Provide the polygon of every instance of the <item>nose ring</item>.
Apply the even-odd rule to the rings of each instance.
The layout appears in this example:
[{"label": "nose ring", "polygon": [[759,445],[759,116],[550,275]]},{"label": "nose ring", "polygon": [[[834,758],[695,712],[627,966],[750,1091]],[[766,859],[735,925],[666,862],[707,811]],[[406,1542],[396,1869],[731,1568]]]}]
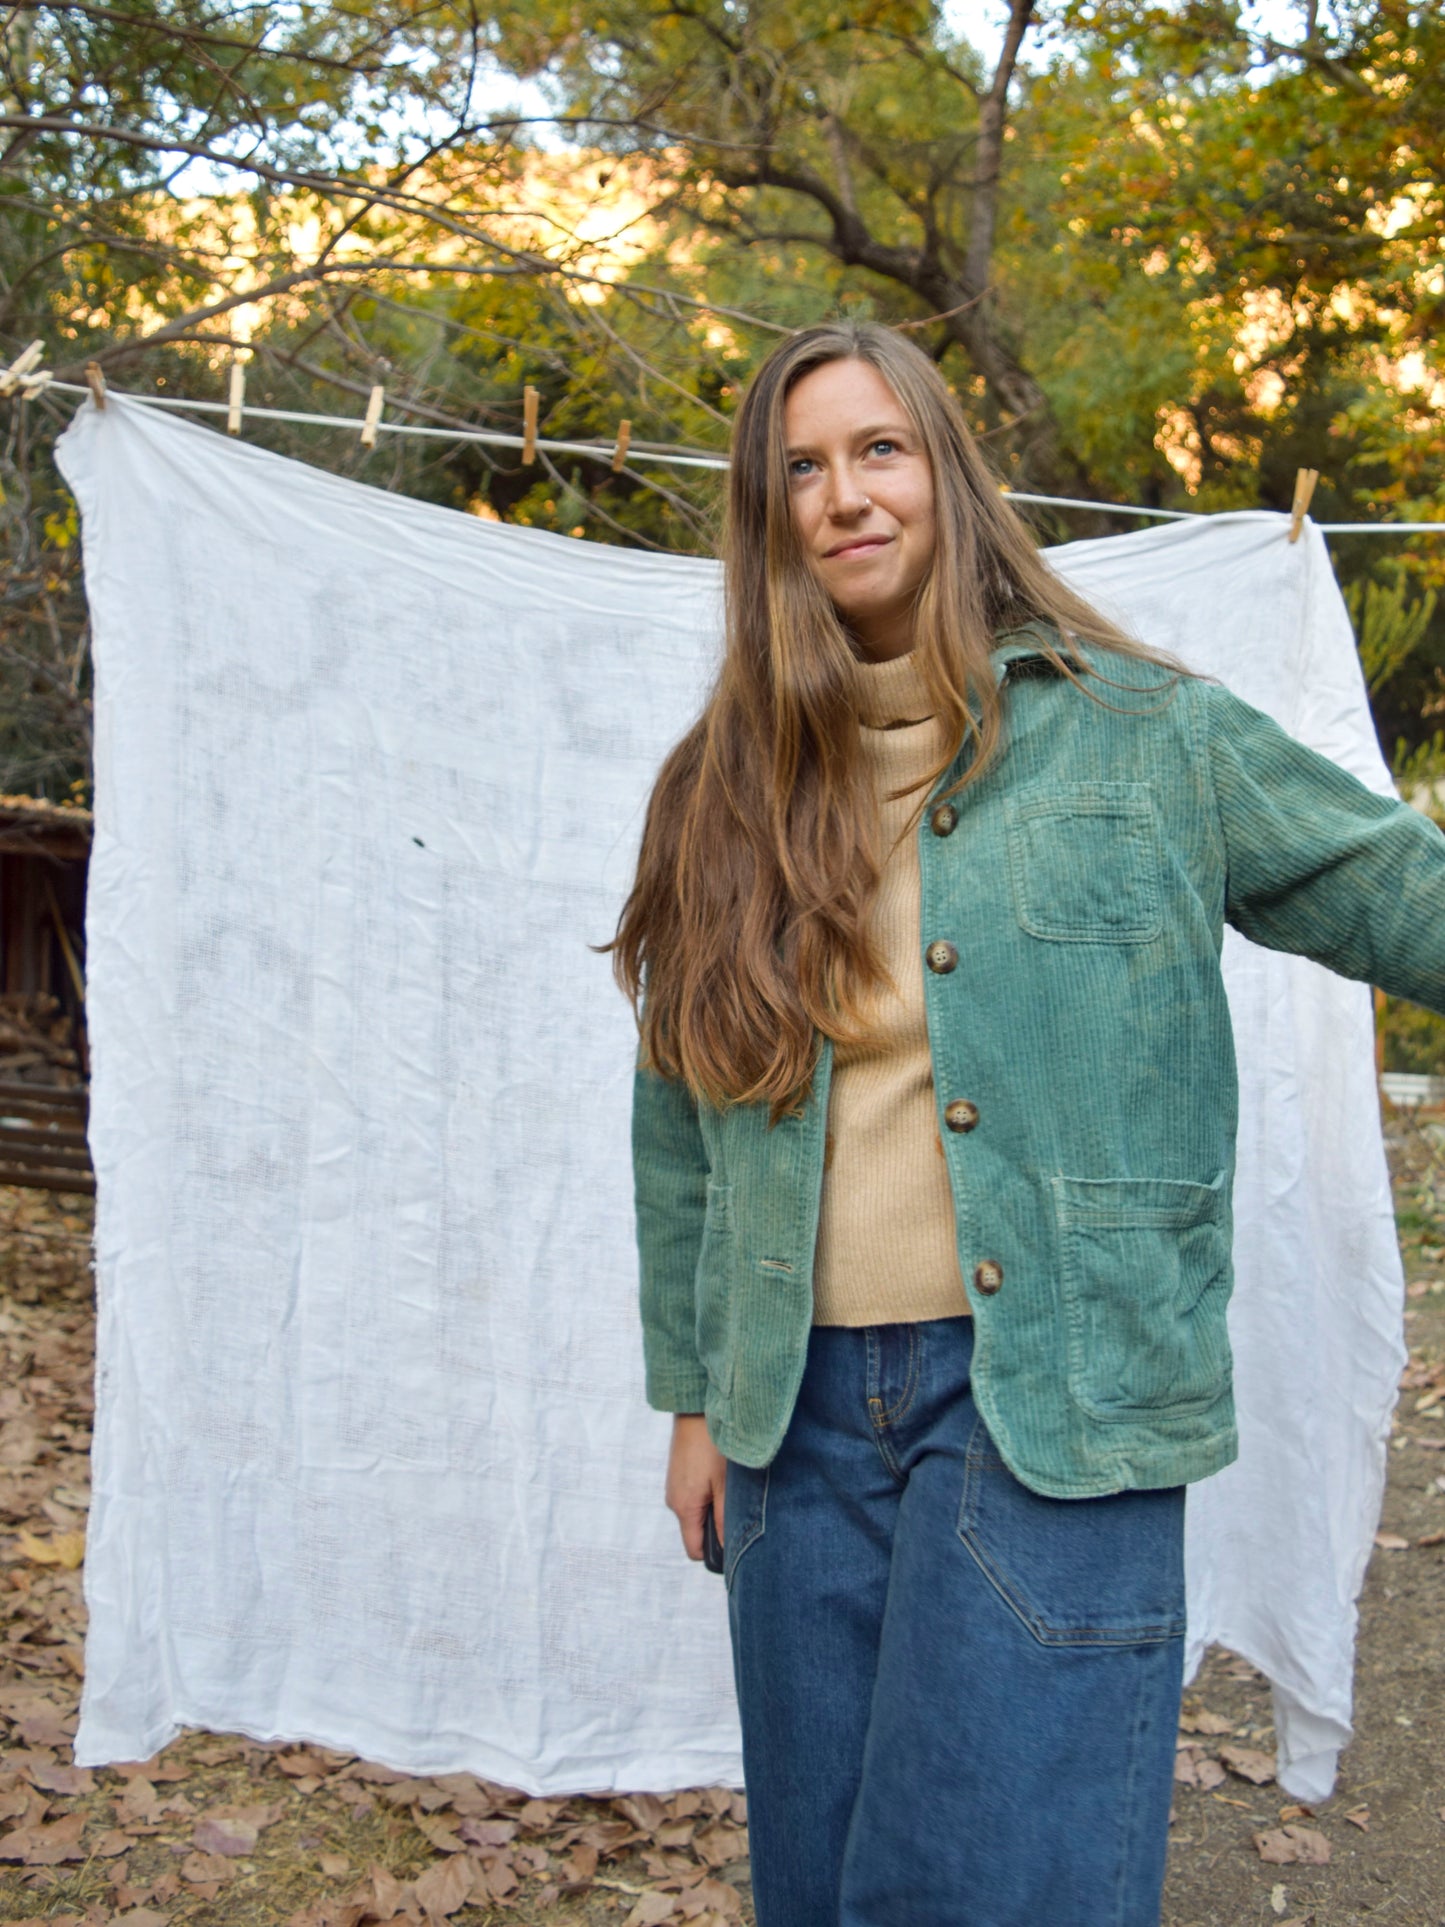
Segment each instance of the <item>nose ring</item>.
[{"label": "nose ring", "polygon": [[862,501],[862,505],[865,511],[871,509],[872,506],[871,499],[865,495]]}]

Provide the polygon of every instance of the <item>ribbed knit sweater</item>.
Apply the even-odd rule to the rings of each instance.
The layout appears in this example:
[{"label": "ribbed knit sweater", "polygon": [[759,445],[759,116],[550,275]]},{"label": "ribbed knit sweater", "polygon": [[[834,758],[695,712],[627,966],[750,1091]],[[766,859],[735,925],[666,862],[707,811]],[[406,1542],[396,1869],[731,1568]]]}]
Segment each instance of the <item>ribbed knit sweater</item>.
[{"label": "ribbed knit sweater", "polygon": [[939,1133],[925,1012],[921,932],[921,884],[914,818],[922,793],[891,799],[889,793],[923,778],[942,761],[948,745],[915,661],[909,655],[888,662],[855,664],[856,696],[865,760],[878,794],[885,862],[873,911],[873,934],[893,987],[881,986],[868,1010],[869,1034],[862,1045],[835,1045],[824,1178],[814,1276],[814,1322],[849,1326],[923,1320],[967,1313],[969,1308],[957,1258],[953,1204]]}]

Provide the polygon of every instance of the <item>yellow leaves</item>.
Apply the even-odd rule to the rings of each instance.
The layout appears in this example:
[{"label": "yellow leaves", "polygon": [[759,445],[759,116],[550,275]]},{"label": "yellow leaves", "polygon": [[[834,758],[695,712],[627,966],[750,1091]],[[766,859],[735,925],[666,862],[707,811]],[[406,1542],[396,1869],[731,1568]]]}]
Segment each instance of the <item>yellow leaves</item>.
[{"label": "yellow leaves", "polygon": [[63,551],[69,548],[79,533],[78,511],[74,500],[67,496],[65,509],[51,512],[44,519],[44,531],[47,542],[53,547]]},{"label": "yellow leaves", "polygon": [[22,1556],[34,1564],[58,1566],[68,1570],[78,1569],[83,1561],[85,1546],[85,1533],[81,1529],[55,1533],[47,1537],[42,1537],[22,1527],[17,1534],[17,1546]]}]

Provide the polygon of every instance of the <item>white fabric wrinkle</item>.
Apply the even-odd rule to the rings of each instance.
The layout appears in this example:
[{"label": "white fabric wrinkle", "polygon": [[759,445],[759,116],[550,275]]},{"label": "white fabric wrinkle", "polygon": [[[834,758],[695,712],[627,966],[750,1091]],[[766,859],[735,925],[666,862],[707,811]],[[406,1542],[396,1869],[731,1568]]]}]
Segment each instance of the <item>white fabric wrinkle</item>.
[{"label": "white fabric wrinkle", "polygon": [[[366,488],[114,398],[102,416],[83,408],[60,450],[82,517],[96,669],[96,828],[88,917],[99,1316],[87,1674],[76,1758],[88,1765],[150,1756],[187,1724],[330,1746],[419,1774],[467,1770],[541,1794],[736,1783],[740,1765],[722,1587],[683,1559],[661,1495],[670,1425],[643,1405],[628,1157],[628,1094],[636,1031],[595,944],[614,929],[658,763],[694,717],[716,670],[722,609],[718,568],[496,525]],[[1241,1426],[1240,1461],[1189,1494],[1189,1663],[1219,1640],[1264,1669],[1274,1686],[1282,1784],[1293,1798],[1324,1798],[1349,1729],[1356,1596],[1377,1519],[1400,1360],[1402,1282],[1378,1123],[1369,991],[1226,933],[1222,958],[1242,1087],[1233,1339]],[[1055,549],[1059,572],[1133,632],[1223,682],[1388,794],[1348,621],[1317,529],[1288,545],[1285,517],[1249,512]]]}]

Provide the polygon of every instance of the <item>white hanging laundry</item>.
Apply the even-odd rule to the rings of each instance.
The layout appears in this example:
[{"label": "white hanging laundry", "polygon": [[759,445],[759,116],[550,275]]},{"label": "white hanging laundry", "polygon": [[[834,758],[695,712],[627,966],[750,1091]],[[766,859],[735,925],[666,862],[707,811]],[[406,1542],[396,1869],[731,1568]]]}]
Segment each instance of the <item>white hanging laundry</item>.
[{"label": "white hanging laundry", "polygon": [[[594,944],[612,933],[657,763],[699,707],[716,659],[717,568],[493,525],[336,478],[115,397],[78,415],[60,455],[82,510],[96,661],[97,823],[88,916],[100,1323],[86,1684],[76,1757],[89,1765],[148,1756],[188,1725],[322,1743],[421,1774],[468,1769],[537,1793],[738,1783],[740,1763],[721,1584],[684,1560],[660,1494],[670,1422],[643,1404],[628,1156],[632,1021]],[[1322,1798],[1348,1734],[1356,1594],[1376,1522],[1400,1347],[1401,1278],[1378,1122],[1369,991],[1230,937],[1225,958],[1243,1084],[1234,1337],[1242,1440],[1240,1461],[1190,1495],[1191,1650],[1222,1640],[1264,1668],[1275,1685],[1285,1788]],[[1053,550],[1068,579],[1144,637],[1219,678],[1382,791],[1387,789],[1347,622],[1318,531],[1291,547],[1285,517],[1242,513]]]}]

